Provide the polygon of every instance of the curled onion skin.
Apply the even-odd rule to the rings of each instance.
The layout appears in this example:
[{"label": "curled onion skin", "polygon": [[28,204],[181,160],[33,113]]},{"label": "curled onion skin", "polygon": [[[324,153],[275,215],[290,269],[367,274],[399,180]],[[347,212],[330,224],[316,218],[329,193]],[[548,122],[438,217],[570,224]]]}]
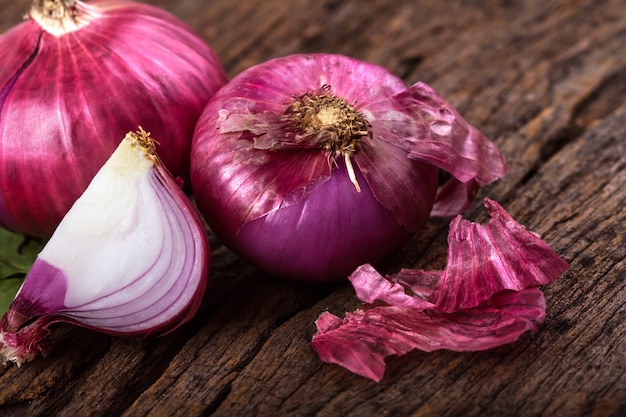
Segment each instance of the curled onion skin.
[{"label": "curled onion skin", "polygon": [[[121,0],[98,0],[87,2],[65,0],[56,2],[34,2],[27,20],[0,36],[0,53],[3,63],[0,73],[0,226],[35,237],[49,237],[62,218],[118,144],[117,139],[136,127],[137,122],[150,127],[153,134],[162,140],[158,145],[159,153],[166,167],[175,175],[187,181],[189,177],[189,154],[194,127],[201,112],[209,99],[228,79],[217,57],[207,44],[185,24],[165,11],[149,5]],[[61,21],[47,17],[36,6],[41,3],[65,7],[72,17]]]},{"label": "curled onion skin", "polygon": [[[221,241],[251,263],[272,274],[297,280],[321,281],[345,278],[357,266],[364,263],[378,263],[424,226],[431,214],[448,216],[463,211],[473,199],[479,186],[493,181],[506,174],[508,166],[497,147],[463,119],[451,105],[430,87],[420,82],[410,87],[384,68],[339,55],[313,54],[278,58],[250,68],[235,77],[214,96],[205,109],[197,125],[192,146],[191,172],[192,188],[202,214]],[[452,179],[439,190],[438,179],[440,167],[452,173]]]},{"label": "curled onion skin", "polygon": [[364,303],[355,312],[347,312],[343,319],[327,311],[321,314],[316,321],[317,331],[310,342],[322,361],[337,364],[352,372],[378,382],[382,379],[385,368],[385,357],[393,355],[403,355],[415,349],[429,352],[441,349],[456,351],[478,351],[490,349],[515,341],[527,331],[535,331],[545,318],[546,301],[540,287],[553,281],[570,268],[566,261],[561,258],[538,236],[518,223],[495,201],[486,198],[484,203],[491,218],[487,224],[473,223],[458,216],[451,221],[448,237],[448,257],[444,271],[403,269],[397,274],[383,276],[368,264],[359,266],[349,277],[358,298]]},{"label": "curled onion skin", "polygon": [[86,190],[71,208],[35,261],[16,297],[0,322],[0,358],[4,363],[11,361],[19,365],[49,351],[46,339],[51,323],[67,322],[107,334],[129,336],[145,336],[170,332],[192,318],[198,309],[204,293],[209,265],[209,248],[204,226],[195,207],[155,153],[154,143],[147,133],[141,130],[127,135],[110,158],[98,172]]}]

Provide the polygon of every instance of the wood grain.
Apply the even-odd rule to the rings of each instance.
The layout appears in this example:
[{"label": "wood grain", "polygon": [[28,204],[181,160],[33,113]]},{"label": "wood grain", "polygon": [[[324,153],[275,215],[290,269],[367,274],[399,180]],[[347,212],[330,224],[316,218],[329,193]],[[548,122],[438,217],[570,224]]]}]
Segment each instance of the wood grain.
[{"label": "wood grain", "polygon": [[[514,344],[480,353],[416,352],[389,359],[385,377],[378,385],[335,366],[321,363],[309,345],[316,317],[326,309],[338,315],[359,305],[348,282],[320,285],[291,282],[264,275],[236,257],[212,238],[212,277],[201,312],[191,323],[169,336],[144,340],[114,338],[62,324],[54,329],[50,356],[20,367],[0,367],[0,415],[13,416],[451,416],[619,416],[626,411],[626,154],[626,2],[622,0],[437,1],[333,0],[155,1],[148,2],[163,7],[191,25],[214,49],[231,76],[266,59],[298,52],[327,52],[344,54],[385,66],[408,83],[424,80],[446,96],[466,118],[499,144],[511,165],[510,175],[480,192],[500,202],[517,220],[539,234],[570,263],[571,269],[545,290],[548,305],[546,321],[535,334],[527,334]],[[382,266],[384,271],[393,272],[404,266],[439,270],[445,263],[447,220],[436,219]],[[27,3],[1,0],[0,29],[5,30],[19,22]],[[466,213],[467,218],[484,221],[486,217],[479,198]]]}]

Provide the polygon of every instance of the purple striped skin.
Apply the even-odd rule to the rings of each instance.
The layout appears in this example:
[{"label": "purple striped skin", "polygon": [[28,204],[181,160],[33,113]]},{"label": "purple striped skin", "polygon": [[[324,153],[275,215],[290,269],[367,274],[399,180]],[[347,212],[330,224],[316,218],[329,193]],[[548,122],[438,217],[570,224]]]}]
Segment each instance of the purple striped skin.
[{"label": "purple striped skin", "polygon": [[24,22],[0,36],[0,56],[3,62],[0,75],[0,225],[14,231],[37,237],[49,237],[62,218],[118,144],[118,139],[138,125],[149,126],[154,136],[161,139],[157,149],[168,170],[189,183],[189,156],[194,127],[206,103],[228,79],[219,61],[208,45],[186,25],[165,11],[149,5],[120,0],[96,0],[86,3],[77,2],[77,13],[93,14],[88,25],[58,37],[46,32],[34,19]]}]

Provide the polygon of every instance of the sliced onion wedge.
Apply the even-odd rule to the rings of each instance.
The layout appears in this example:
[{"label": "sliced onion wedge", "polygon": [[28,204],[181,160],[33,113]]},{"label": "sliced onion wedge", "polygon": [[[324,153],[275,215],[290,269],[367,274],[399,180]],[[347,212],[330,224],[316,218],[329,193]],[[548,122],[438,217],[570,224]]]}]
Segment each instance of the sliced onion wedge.
[{"label": "sliced onion wedge", "polygon": [[48,351],[45,341],[51,323],[63,321],[112,335],[143,336],[170,332],[194,316],[203,297],[209,266],[209,248],[204,227],[194,206],[156,155],[154,141],[141,127],[138,132],[127,134],[117,149],[96,175],[85,192],[74,204],[37,258],[11,306],[0,322],[0,357],[4,363],[11,361],[20,364]]}]

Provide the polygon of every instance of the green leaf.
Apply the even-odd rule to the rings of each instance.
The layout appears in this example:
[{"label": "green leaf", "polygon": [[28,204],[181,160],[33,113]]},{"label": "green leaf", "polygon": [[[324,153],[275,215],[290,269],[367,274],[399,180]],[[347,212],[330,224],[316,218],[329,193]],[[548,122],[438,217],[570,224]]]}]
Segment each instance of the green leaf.
[{"label": "green leaf", "polygon": [[23,281],[23,277],[14,277],[12,278],[8,278],[0,279],[0,314],[4,315],[3,314],[7,312],[9,307],[21,285]]},{"label": "green leaf", "polygon": [[45,243],[44,241],[30,238],[0,229],[0,315],[5,313],[18,290],[21,285],[26,274],[32,265],[37,255],[41,250]]}]

